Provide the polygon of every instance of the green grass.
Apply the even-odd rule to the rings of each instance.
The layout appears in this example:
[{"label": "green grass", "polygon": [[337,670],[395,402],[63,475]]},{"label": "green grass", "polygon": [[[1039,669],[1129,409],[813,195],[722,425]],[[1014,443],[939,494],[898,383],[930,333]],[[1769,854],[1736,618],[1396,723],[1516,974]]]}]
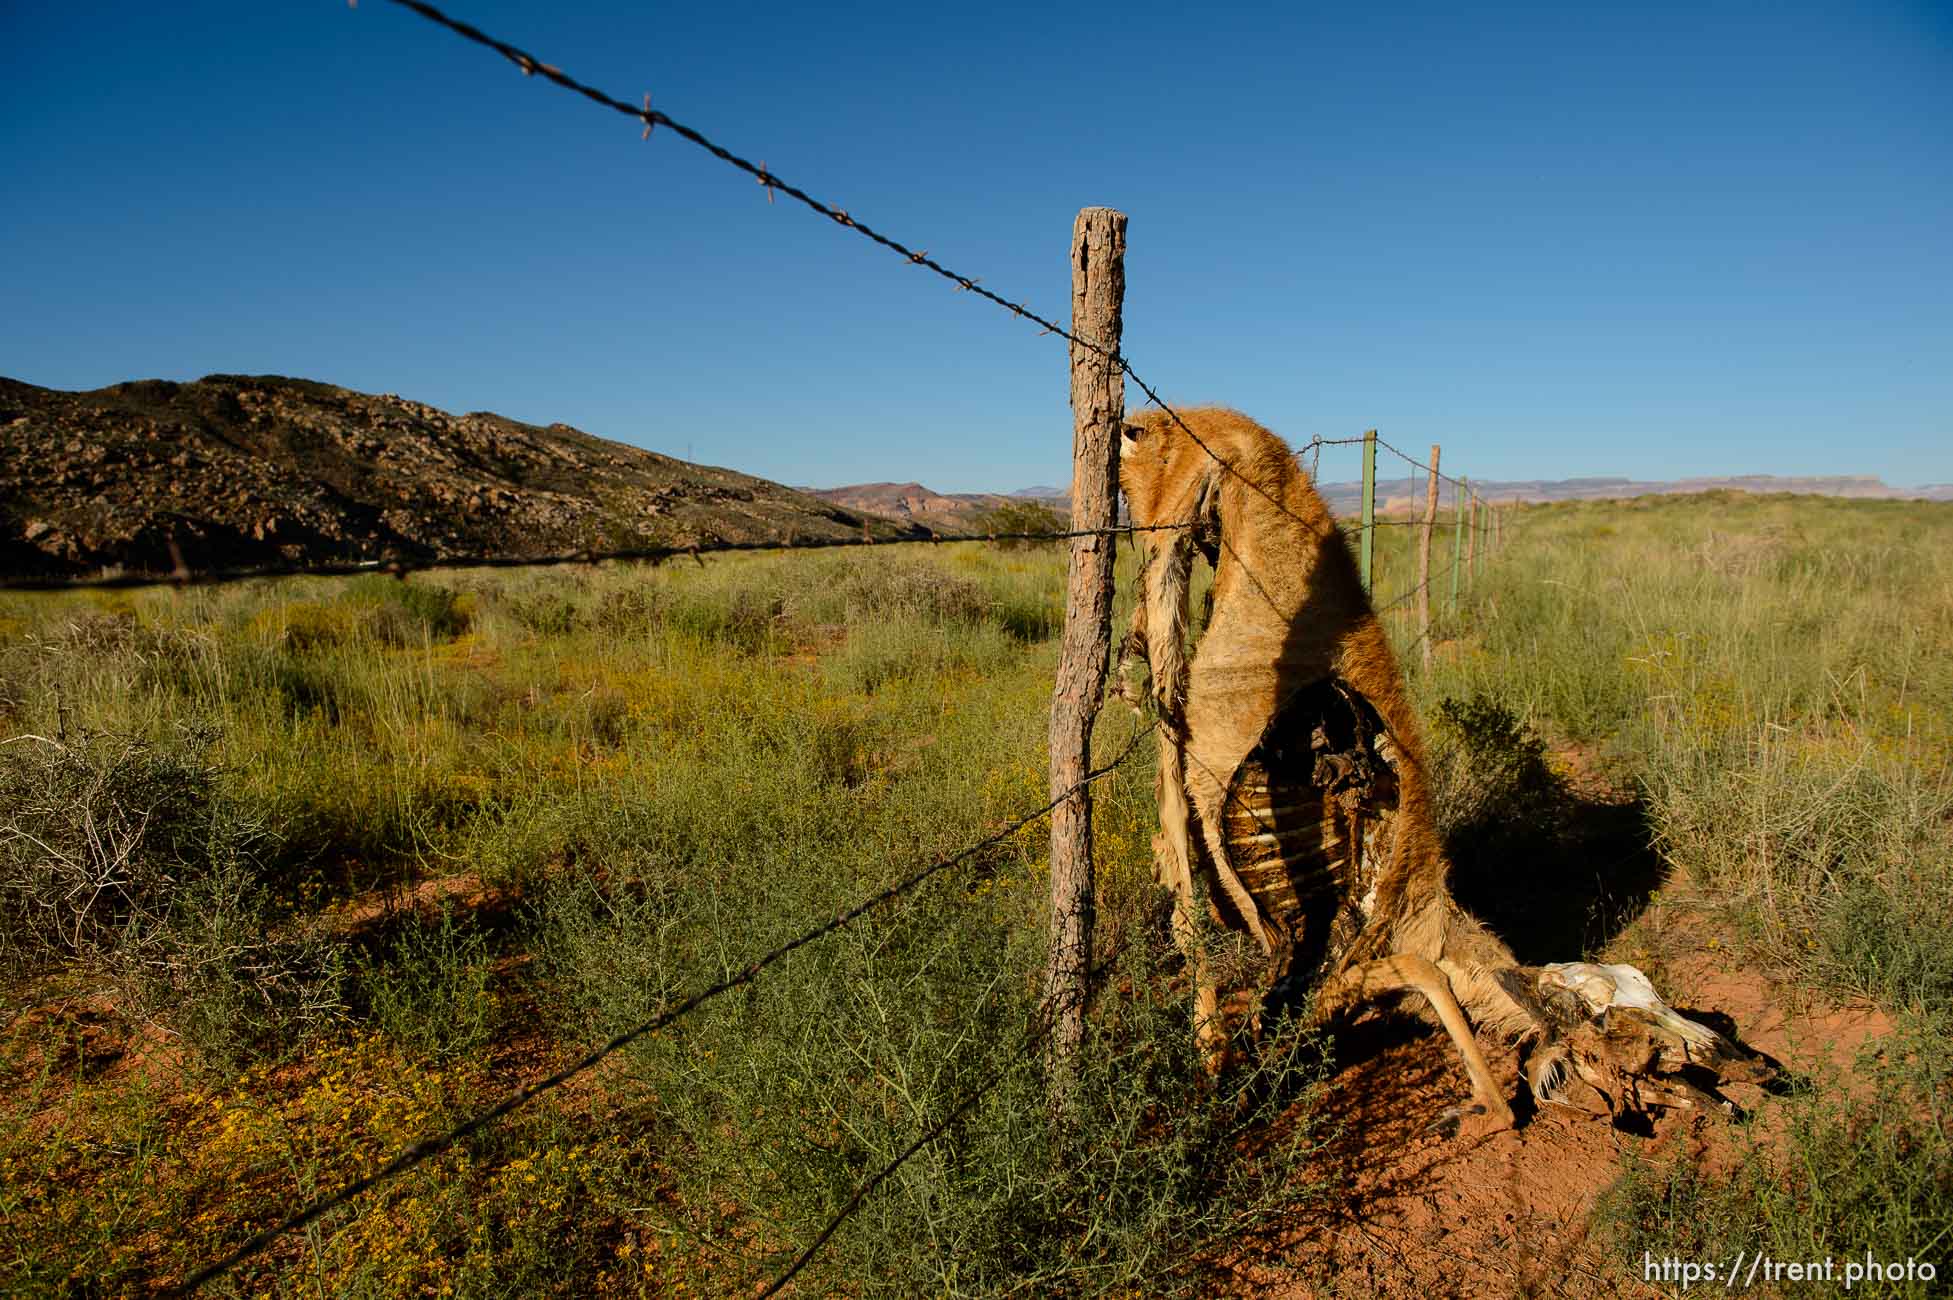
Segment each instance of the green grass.
[{"label": "green grass", "polygon": [[[0,1139],[0,1276],[8,1289],[84,1295],[161,1286],[283,1212],[716,979],[918,865],[977,841],[1045,800],[1045,721],[1062,607],[1062,553],[965,545],[912,552],[722,557],[709,564],[254,583],[199,591],[0,599],[0,732],[0,759],[13,813],[49,852],[9,840],[1,1073],[13,1122]],[[1529,508],[1508,518],[1507,543],[1452,611],[1439,577],[1434,665],[1409,671],[1436,755],[1461,891],[1530,953],[1569,958],[1614,943],[1654,884],[1711,912],[1755,963],[1804,988],[1874,998],[1916,1028],[1883,1067],[1767,1102],[1743,1160],[1631,1168],[1602,1218],[1626,1270],[1643,1243],[1928,1251],[1946,1239],[1948,1037],[1934,1012],[1952,991],[1953,510],[1889,503],[1730,497]],[[1204,1090],[1150,864],[1151,753],[1096,786],[1103,982],[1072,1140],[1053,1140],[1038,1053],[1024,1049],[1042,961],[1048,871],[1041,823],[827,940],[243,1268],[238,1293],[564,1295],[751,1290],[810,1241],[862,1181],[986,1082],[984,1097],[862,1205],[812,1264],[809,1291],[1197,1293],[1237,1235],[1324,1203],[1308,1102],[1322,1069],[1311,1042],[1272,1047],[1243,1093]],[[104,824],[136,829],[136,876],[51,939],[21,899],[48,896]],[[1382,532],[1378,602],[1407,589],[1408,530]],[[1096,752],[1109,759],[1136,724],[1116,703],[1101,717]],[[1633,797],[1601,806],[1579,791],[1596,772]],[[1121,549],[1121,611],[1134,574]]]},{"label": "green grass", "polygon": [[[207,737],[196,770],[241,823],[265,828],[247,859],[258,910],[221,916],[233,938],[332,939],[338,1000],[323,1015],[275,1017],[240,1053],[180,1052],[165,1083],[148,1070],[64,1069],[61,1018],[16,1023],[5,1059],[41,1129],[1,1144],[18,1224],[8,1277],[43,1288],[143,1288],[178,1276],[257,1224],[718,978],[923,863],[986,837],[1046,800],[1043,743],[1062,587],[1059,553],[963,546],[926,556],[738,557],[698,566],[283,583],[101,600],[71,596],[1,605],[10,732],[123,737],[147,753],[178,754],[185,724]],[[1256,1106],[1205,1089],[1150,879],[1150,752],[1096,790],[1107,992],[1077,1100],[1089,1140],[1054,1146],[1031,1024],[1042,963],[1046,862],[1041,822],[632,1049],[599,1073],[250,1263],[236,1284],[360,1295],[736,1289],[775,1275],[873,1172],[985,1083],[982,1098],[863,1205],[812,1265],[809,1285],[884,1292],[1188,1288],[1187,1249],[1256,1226],[1313,1195],[1306,1121],[1244,1163],[1236,1146],[1311,1088],[1320,1064],[1305,1042],[1265,1055]],[[238,1009],[192,988],[169,1007],[113,994],[115,1049],[133,1049]],[[45,949],[16,1005],[42,1001],[86,964]],[[1,750],[22,784],[42,779],[38,746]],[[1101,760],[1137,726],[1121,708],[1100,726]],[[185,783],[151,801],[160,809],[204,802],[206,787]],[[128,1204],[108,1226],[85,1205]]]},{"label": "green grass", "polygon": [[[1599,1215],[1626,1274],[1634,1276],[1643,1250],[1711,1260],[1761,1250],[1780,1259],[1945,1259],[1953,1234],[1953,1034],[1943,1012],[1953,988],[1953,577],[1953,508],[1925,504],[1725,495],[1527,509],[1516,515],[1505,552],[1469,596],[1464,636],[1413,682],[1430,716],[1444,699],[1490,698],[1638,793],[1665,872],[1664,888],[1736,937],[1736,959],[1797,988],[1871,1000],[1899,1018],[1900,1035],[1850,1074],[1803,1081],[1708,1155],[1636,1158]],[[1927,1294],[1927,1286],[1872,1284],[1854,1294]],[[1621,940],[1660,948],[1661,935]]]},{"label": "green grass", "polygon": [[1874,1260],[1883,1268],[1911,1261],[1932,1265],[1938,1277],[1891,1280],[1862,1272],[1852,1294],[1923,1296],[1943,1293],[1948,1243],[1953,1240],[1953,1139],[1945,1119],[1953,1099],[1953,1054],[1947,1051],[1948,1025],[1943,1011],[1934,1017],[1907,1017],[1894,1039],[1865,1054],[1851,1073],[1833,1070],[1797,1082],[1794,1092],[1742,1129],[1719,1159],[1635,1154],[1598,1212],[1630,1272],[1643,1254],[1729,1262],[1740,1250],[1781,1261],[1833,1261],[1835,1292],[1842,1289],[1846,1265]]}]

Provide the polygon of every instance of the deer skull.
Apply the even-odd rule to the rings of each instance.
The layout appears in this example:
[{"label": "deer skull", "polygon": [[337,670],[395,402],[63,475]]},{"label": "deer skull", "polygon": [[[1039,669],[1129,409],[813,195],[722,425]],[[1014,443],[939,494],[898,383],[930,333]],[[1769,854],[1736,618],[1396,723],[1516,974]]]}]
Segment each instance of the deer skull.
[{"label": "deer skull", "polygon": [[[1597,1114],[1638,1113],[1655,1106],[1729,1113],[1736,1108],[1715,1090],[1730,1082],[1767,1083],[1776,1071],[1706,1026],[1677,1013],[1660,998],[1643,972],[1626,964],[1554,963],[1530,971],[1529,1001],[1545,1032],[1527,1065],[1528,1081],[1536,1101]],[[1517,994],[1520,980],[1508,980],[1507,987]]]}]

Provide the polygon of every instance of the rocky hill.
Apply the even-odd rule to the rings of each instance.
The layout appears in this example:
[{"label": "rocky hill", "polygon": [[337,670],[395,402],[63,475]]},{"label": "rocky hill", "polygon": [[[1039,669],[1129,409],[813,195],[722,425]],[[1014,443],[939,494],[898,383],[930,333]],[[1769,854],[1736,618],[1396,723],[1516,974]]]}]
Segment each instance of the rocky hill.
[{"label": "rocky hill", "polygon": [[856,535],[898,536],[918,530],[733,471],[697,465],[582,433],[562,423],[541,428],[488,413],[452,414],[394,395],[375,395],[284,377],[215,375],[190,383],[137,381],[88,392],[62,392],[0,377],[0,574],[79,574],[111,566],[158,573],[173,569],[172,543],[193,570],[386,558],[421,559],[475,555],[524,556],[699,543]]}]

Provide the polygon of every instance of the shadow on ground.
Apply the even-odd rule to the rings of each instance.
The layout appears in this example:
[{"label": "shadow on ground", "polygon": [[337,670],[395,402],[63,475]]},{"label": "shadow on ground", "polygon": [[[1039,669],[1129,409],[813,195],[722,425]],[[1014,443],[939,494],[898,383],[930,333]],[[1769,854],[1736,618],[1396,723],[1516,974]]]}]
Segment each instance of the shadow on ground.
[{"label": "shadow on ground", "polygon": [[1511,823],[1491,833],[1482,824],[1453,828],[1446,838],[1453,862],[1452,892],[1462,906],[1493,929],[1526,965],[1579,960],[1597,954],[1644,911],[1663,879],[1664,865],[1653,847],[1653,829],[1645,805],[1638,801],[1611,802],[1578,795],[1561,787],[1550,815],[1529,823]]}]

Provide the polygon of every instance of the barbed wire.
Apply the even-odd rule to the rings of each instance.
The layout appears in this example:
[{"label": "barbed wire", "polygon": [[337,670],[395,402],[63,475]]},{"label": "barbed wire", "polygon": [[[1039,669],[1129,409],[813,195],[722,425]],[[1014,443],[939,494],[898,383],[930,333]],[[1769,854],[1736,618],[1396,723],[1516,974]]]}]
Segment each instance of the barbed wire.
[{"label": "barbed wire", "polygon": [[667,1027],[713,999],[756,980],[761,972],[799,949],[844,928],[878,906],[893,901],[977,854],[1010,838],[1088,786],[1120,768],[1158,724],[1138,728],[1111,762],[1091,771],[1041,807],[949,857],[940,858],[755,959],[739,971],[699,991],[651,1019],[618,1034],[570,1064],[527,1085],[441,1135],[411,1144],[374,1172],[344,1185],[338,1191],[319,1199],[279,1223],[259,1231],[226,1256],[195,1272],[172,1295],[187,1296],[268,1247],[277,1238],[302,1228],[381,1183],[405,1173],[537,1097],[570,1081],[636,1040]]},{"label": "barbed wire", "polygon": [[1361,445],[1367,440],[1360,436],[1355,437],[1326,439],[1319,436],[1312,436],[1307,442],[1294,449],[1291,454],[1297,458],[1311,452],[1319,452],[1320,448],[1326,446],[1338,446]]},{"label": "barbed wire", "polygon": [[1041,532],[932,533],[925,535],[886,537],[793,538],[751,541],[705,541],[602,551],[584,550],[532,556],[458,555],[419,558],[387,557],[308,564],[274,565],[202,570],[180,567],[172,573],[119,574],[89,578],[54,575],[32,575],[0,579],[0,590],[45,591],[212,585],[257,579],[306,576],[327,577],[472,568],[533,568],[612,561],[661,562],[720,553],[834,549],[852,547],[1022,541],[1052,541],[1083,537],[1184,529],[1191,525],[1176,522],[1152,525],[1129,525]]},{"label": "barbed wire", "polygon": [[[297,1231],[391,1178],[400,1176],[540,1096],[572,1080],[639,1038],[658,1032],[713,999],[756,980],[761,972],[800,948],[840,930],[879,906],[895,899],[1024,829],[1094,782],[1119,769],[1160,725],[1158,719],[1136,730],[1112,761],[1092,771],[1036,810],[948,858],[941,858],[790,940],[655,1017],[617,1035],[571,1064],[527,1085],[445,1133],[410,1145],[374,1172],[356,1180],[248,1239],[229,1255],[191,1276],[175,1294],[188,1295],[260,1252],[286,1233]],[[773,1295],[804,1268],[858,1206],[909,1159],[933,1141],[1005,1076],[1008,1067],[991,1075],[877,1173],[857,1188],[848,1202],[763,1295]],[[1433,576],[1374,611],[1380,618],[1438,581]],[[1102,535],[1131,529],[1073,530],[1075,535]],[[1024,1051],[1034,1045],[1040,1035],[1036,1030],[1025,1040]],[[1159,525],[1143,531],[1188,527],[1184,524]],[[1405,653],[1423,640],[1422,636],[1400,649]],[[866,539],[849,539],[849,544],[874,544]],[[1050,1031],[1047,1015],[1042,1032]]]},{"label": "barbed wire", "polygon": [[[1037,531],[934,533],[886,537],[860,536],[733,541],[715,540],[607,550],[586,549],[529,556],[474,554],[372,558],[205,569],[178,568],[168,573],[147,572],[108,574],[93,577],[47,574],[0,577],[0,591],[114,590],[169,586],[205,586],[286,577],[340,577],[379,573],[397,575],[434,570],[532,568],[605,562],[647,562],[655,565],[671,560],[726,553],[747,553],[899,545],[1058,541],[1086,537],[1183,530],[1195,526],[1185,521],[1145,525],[1126,523],[1106,527]],[[1428,521],[1414,518],[1408,520],[1374,519],[1369,527],[1418,527]],[[1338,519],[1339,528],[1355,532],[1366,526],[1358,521]],[[1345,445],[1362,439],[1321,440],[1323,445]]]},{"label": "barbed wire", "polygon": [[1400,607],[1420,593],[1430,589],[1443,580],[1444,575],[1434,572],[1430,577],[1398,595],[1386,604],[1374,607],[1373,612],[1379,617]]},{"label": "barbed wire", "polygon": [[1459,480],[1441,471],[1433,471],[1432,467],[1418,460],[1397,448],[1380,437],[1375,441],[1382,447],[1428,475],[1435,472],[1439,479],[1451,484],[1455,487],[1459,485]]},{"label": "barbed wire", "polygon": [[[646,140],[661,125],[733,166],[754,176],[767,190],[769,202],[777,190],[818,213],[954,283],[959,289],[971,292],[1041,326],[1043,330],[1105,359],[1127,378],[1216,464],[1236,477],[1280,511],[1306,526],[1311,525],[1252,478],[1242,473],[1216,451],[1137,372],[1122,353],[1082,337],[1024,306],[980,286],[977,279],[954,272],[927,256],[853,218],[846,210],[835,207],[780,179],[761,164],[755,164],[651,106],[648,92],[642,106],[633,105],[572,77],[523,50],[453,18],[423,0],[389,0],[471,41],[493,50],[516,65],[526,75],[542,75],[546,79],[625,116],[643,122]],[[1363,442],[1364,438],[1325,441],[1321,444]]]},{"label": "barbed wire", "polygon": [[[537,75],[613,111],[644,123],[646,139],[660,125],[758,180],[771,196],[780,192],[882,246],[1058,336],[1111,362],[1214,462],[1298,522],[1307,522],[1209,446],[1134,368],[1124,355],[1081,337],[1027,307],[981,287],[976,278],[962,275],[810,194],[712,140],[699,131],[650,106],[648,93],[642,106],[633,105],[569,75],[532,54],[449,15],[424,0],[390,0],[425,19],[503,56],[527,75]],[[362,560],[310,565],[276,565],[188,572],[180,563],[172,574],[126,574],[87,579],[52,576],[12,577],[0,581],[0,590],[114,589],[172,584],[199,585],[277,576],[345,576],[371,571],[475,567],[534,567],[603,560],[644,560],[657,562],[677,556],[736,550],[809,549],[849,545],[926,544],[970,540],[1057,540],[1147,529],[1109,528],[1041,532],[936,535],[896,538],[681,545],[596,552],[587,550],[539,557],[473,556],[432,557],[418,560]],[[1327,439],[1316,436],[1292,454],[1314,453],[1318,469],[1321,447],[1364,444],[1369,436]],[[1414,466],[1420,464],[1380,439],[1375,440]],[[1155,530],[1183,525],[1154,525]]]},{"label": "barbed wire", "polygon": [[1005,298],[981,286],[977,278],[956,273],[927,256],[927,250],[915,250],[861,222],[842,209],[822,201],[771,173],[762,161],[757,164],[712,141],[702,133],[651,107],[648,92],[642,106],[626,102],[568,75],[559,68],[449,15],[423,0],[389,0],[465,38],[501,54],[527,75],[538,75],[595,103],[643,123],[645,140],[660,126],[754,177],[767,191],[770,203],[775,193],[786,195],[814,211],[954,283],[958,289],[976,294],[1074,343],[1095,347],[1020,303]]}]

